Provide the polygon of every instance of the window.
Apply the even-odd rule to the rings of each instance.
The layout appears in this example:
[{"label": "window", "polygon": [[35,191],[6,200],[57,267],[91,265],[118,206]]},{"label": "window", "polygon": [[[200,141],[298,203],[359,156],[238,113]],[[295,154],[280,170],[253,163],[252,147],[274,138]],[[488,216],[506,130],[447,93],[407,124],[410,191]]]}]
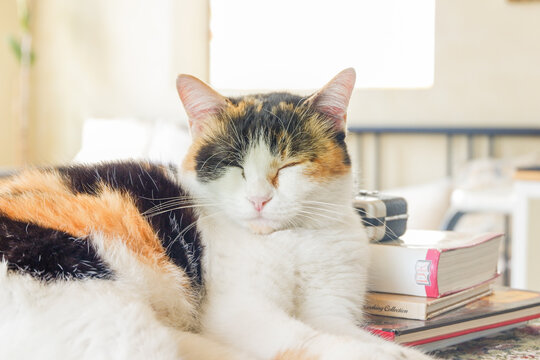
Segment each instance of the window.
[{"label": "window", "polygon": [[347,67],[354,67],[357,72],[357,88],[396,88],[429,87],[433,84],[434,62],[434,30],[435,0],[278,0],[264,1],[242,0],[211,0],[211,25],[212,37],[210,51],[210,80],[215,87],[233,89],[311,89],[320,87],[339,71]]}]

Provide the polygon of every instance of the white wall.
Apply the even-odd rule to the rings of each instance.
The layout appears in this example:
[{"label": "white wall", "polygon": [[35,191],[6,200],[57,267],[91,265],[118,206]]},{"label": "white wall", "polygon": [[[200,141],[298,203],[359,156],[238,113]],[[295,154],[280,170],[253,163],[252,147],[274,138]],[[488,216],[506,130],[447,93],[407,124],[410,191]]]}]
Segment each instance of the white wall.
[{"label": "white wall", "polygon": [[71,160],[80,147],[80,134],[83,120],[88,117],[133,117],[145,119],[165,118],[170,119],[180,118],[183,113],[175,88],[175,79],[178,73],[184,72],[194,74],[204,79],[208,79],[208,5],[206,0],[162,0],[155,2],[140,0],[50,0],[46,2],[34,1],[33,33],[37,60],[32,71],[31,126],[31,162],[39,164],[61,163]]},{"label": "white wall", "polygon": [[[412,89],[356,90],[350,105],[349,120],[352,125],[391,125],[462,126],[509,126],[540,127],[540,2],[514,2],[506,0],[436,0],[435,68],[434,85],[428,89]],[[383,138],[382,146],[385,158],[392,164],[383,168],[383,188],[410,184],[437,179],[445,174],[445,148],[444,138],[427,138],[423,136],[401,136]],[[533,150],[540,150],[540,140],[506,139],[495,142],[495,153],[499,156],[520,154]],[[362,170],[367,187],[373,186],[370,139],[365,139],[367,144],[362,150],[366,163]],[[465,160],[464,151],[458,148],[456,155],[457,164]],[[478,144],[481,154],[486,155],[486,145]],[[461,138],[458,143],[465,143]]]},{"label": "white wall", "polygon": [[19,146],[17,139],[19,133],[14,107],[17,100],[18,82],[18,64],[10,49],[5,41],[9,35],[18,35],[18,23],[16,15],[16,1],[0,1],[0,103],[0,167],[5,166],[16,166],[19,162],[17,151]]},{"label": "white wall", "polygon": [[349,115],[353,123],[404,124],[477,125],[481,126],[512,125],[540,125],[540,2],[513,2],[506,0],[436,0],[435,70],[434,85],[429,89],[407,90],[357,90]]}]

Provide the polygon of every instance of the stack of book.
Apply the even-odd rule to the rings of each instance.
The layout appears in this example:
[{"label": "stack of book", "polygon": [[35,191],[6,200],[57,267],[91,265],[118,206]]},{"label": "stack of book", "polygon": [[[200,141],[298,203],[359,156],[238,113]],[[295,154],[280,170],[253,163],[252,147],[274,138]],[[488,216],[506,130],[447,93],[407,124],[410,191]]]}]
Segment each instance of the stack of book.
[{"label": "stack of book", "polygon": [[369,315],[367,319],[368,329],[396,342],[419,347],[429,351],[522,325],[532,319],[540,317],[540,293],[491,286],[498,275],[497,265],[502,234],[489,233],[481,234],[419,230],[409,230],[398,240],[371,244],[372,262],[370,267],[369,290],[364,308]]}]

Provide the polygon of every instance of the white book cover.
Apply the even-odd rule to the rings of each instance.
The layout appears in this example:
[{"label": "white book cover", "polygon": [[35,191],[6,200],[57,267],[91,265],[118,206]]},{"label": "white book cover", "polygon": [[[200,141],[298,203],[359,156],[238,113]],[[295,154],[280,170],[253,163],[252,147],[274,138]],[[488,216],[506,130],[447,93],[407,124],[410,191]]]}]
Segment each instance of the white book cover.
[{"label": "white book cover", "polygon": [[[498,233],[489,233],[475,234],[447,231],[417,230],[408,230],[400,239],[384,242],[370,244],[371,258],[368,287],[370,291],[402,294],[437,298],[455,292],[460,291],[490,280],[497,276],[496,264],[498,255],[498,249],[502,235]],[[439,280],[442,276],[455,282],[458,275],[461,279],[456,280],[463,282],[463,286],[449,290],[440,288]],[[467,261],[467,266],[452,269],[452,265],[458,261]],[[491,269],[488,275],[478,272],[478,267],[487,267]]]}]

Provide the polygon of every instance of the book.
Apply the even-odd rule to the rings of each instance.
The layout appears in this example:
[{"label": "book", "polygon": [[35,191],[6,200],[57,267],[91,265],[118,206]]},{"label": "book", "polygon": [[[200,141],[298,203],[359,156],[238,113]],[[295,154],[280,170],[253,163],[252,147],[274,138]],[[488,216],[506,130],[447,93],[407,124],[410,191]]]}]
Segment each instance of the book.
[{"label": "book", "polygon": [[430,352],[436,350],[441,349],[468,341],[485,337],[495,335],[504,331],[528,325],[530,321],[526,319],[526,321],[514,323],[497,327],[488,328],[484,330],[480,330],[473,332],[455,336],[417,345],[415,347],[426,352]]},{"label": "book", "polygon": [[369,269],[368,290],[374,292],[380,292],[429,297],[437,298],[449,295],[491,280],[498,276],[497,267],[502,234],[498,233],[488,233],[476,234],[448,231],[416,230],[408,230],[403,236],[398,239],[386,242],[370,243],[371,261]]},{"label": "book", "polygon": [[491,283],[484,283],[474,287],[440,298],[431,298],[416,296],[381,293],[367,293],[363,311],[370,314],[388,316],[411,319],[424,320],[429,319],[441,314],[460,307],[472,302],[491,293]]},{"label": "book", "polygon": [[465,306],[430,320],[419,320],[403,319],[373,315],[366,315],[365,326],[371,332],[389,340],[405,345],[418,347],[427,350],[433,350],[486,335],[490,335],[509,328],[524,325],[529,321],[540,317],[540,293],[530,291],[518,290],[505,287],[496,287],[491,295],[486,296]]}]

